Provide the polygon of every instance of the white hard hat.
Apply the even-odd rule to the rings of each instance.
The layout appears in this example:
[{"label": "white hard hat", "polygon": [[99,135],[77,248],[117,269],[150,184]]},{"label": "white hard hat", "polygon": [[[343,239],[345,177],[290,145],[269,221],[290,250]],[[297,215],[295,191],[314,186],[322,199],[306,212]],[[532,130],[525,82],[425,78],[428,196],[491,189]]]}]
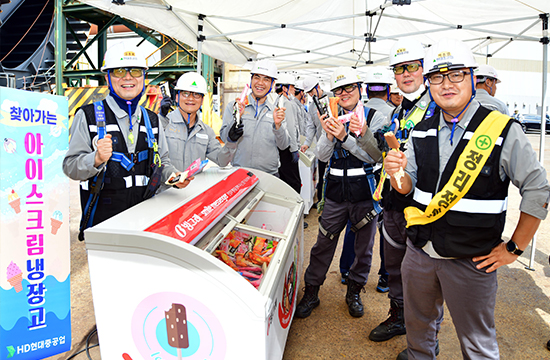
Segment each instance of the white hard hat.
[{"label": "white hard hat", "polygon": [[295,77],[291,74],[285,73],[279,73],[277,79],[275,83],[277,84],[288,85],[295,85],[296,79],[295,81]]},{"label": "white hard hat", "polygon": [[401,92],[398,86],[394,83],[392,83],[390,89],[390,94],[394,93],[401,94]]},{"label": "white hard hat", "polygon": [[424,75],[436,72],[442,72],[455,69],[468,68],[477,68],[478,66],[471,50],[464,42],[455,39],[443,38],[427,50],[425,58]]},{"label": "white hard hat", "polygon": [[252,67],[251,74],[258,74],[267,76],[275,80],[277,79],[277,67],[272,61],[266,59],[255,61]]},{"label": "white hard hat", "polygon": [[361,83],[363,82],[358,74],[356,70],[350,67],[338,67],[332,74],[330,80],[330,85],[331,91],[337,88],[348,85],[357,83]]},{"label": "white hard hat", "polygon": [[477,82],[484,82],[486,78],[488,78],[497,80],[497,83],[500,83],[501,81],[498,76],[496,69],[492,66],[483,64],[484,65],[479,65],[479,68],[474,71],[474,76],[475,74],[477,78]]},{"label": "white hard hat", "polygon": [[148,69],[145,58],[141,53],[141,52],[136,46],[127,44],[123,42],[119,42],[108,49],[105,53],[102,67],[101,68],[102,73],[110,69],[123,68],[139,68]]},{"label": "white hard hat", "polygon": [[394,77],[393,72],[385,67],[379,66],[375,66],[377,67],[372,67],[368,69],[367,74],[365,78],[365,84],[392,84],[394,81]]},{"label": "white hard hat", "polygon": [[319,80],[316,78],[312,76],[306,76],[303,81],[304,89],[305,92],[309,92],[314,89],[313,88],[319,84]]},{"label": "white hard hat", "polygon": [[414,39],[400,39],[393,45],[390,51],[389,56],[389,65],[392,67],[398,64],[405,62],[417,60],[423,60],[425,55],[425,51],[423,45],[418,41]]},{"label": "white hard hat", "polygon": [[208,91],[207,90],[207,85],[206,81],[202,76],[195,72],[188,72],[179,77],[174,90],[189,91],[206,95]]},{"label": "white hard hat", "polygon": [[303,91],[304,89],[304,80],[297,80],[295,83],[295,89]]}]

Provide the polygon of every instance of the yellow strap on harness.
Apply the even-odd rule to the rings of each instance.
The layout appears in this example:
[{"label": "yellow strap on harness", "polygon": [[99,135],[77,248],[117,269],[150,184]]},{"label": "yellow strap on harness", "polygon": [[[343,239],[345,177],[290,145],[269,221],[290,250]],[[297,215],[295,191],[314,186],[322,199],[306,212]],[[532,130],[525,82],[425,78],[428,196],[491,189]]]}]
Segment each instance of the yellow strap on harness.
[{"label": "yellow strap on harness", "polygon": [[417,208],[412,206],[405,208],[404,213],[407,223],[407,227],[415,225],[424,225],[435,221],[440,218],[468,192],[484,165],[492,151],[498,138],[510,119],[510,117],[493,110],[481,123],[475,131],[459,158],[455,169],[447,184],[432,199],[424,212]]},{"label": "yellow strap on harness", "polygon": [[[404,118],[399,121],[401,129],[410,129],[417,125],[423,118],[428,108],[428,104],[423,107],[419,105],[414,108],[414,110]],[[378,201],[382,200],[382,193],[385,181],[387,177],[384,166],[382,168],[380,179],[376,189],[373,195],[373,200]],[[408,139],[399,142],[402,143],[406,142]],[[386,154],[385,152],[382,157],[385,158]]]}]

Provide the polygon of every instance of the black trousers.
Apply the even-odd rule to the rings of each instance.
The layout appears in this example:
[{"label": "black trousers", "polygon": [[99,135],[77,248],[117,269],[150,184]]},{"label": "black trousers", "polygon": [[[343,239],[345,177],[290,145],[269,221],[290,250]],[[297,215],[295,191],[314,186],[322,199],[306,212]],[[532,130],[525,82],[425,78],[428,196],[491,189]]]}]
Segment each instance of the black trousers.
[{"label": "black trousers", "polygon": [[294,163],[292,157],[290,147],[284,150],[279,150],[280,166],[278,171],[281,180],[282,180],[290,186],[299,194],[301,190],[301,180],[299,170],[299,166],[298,162]]}]

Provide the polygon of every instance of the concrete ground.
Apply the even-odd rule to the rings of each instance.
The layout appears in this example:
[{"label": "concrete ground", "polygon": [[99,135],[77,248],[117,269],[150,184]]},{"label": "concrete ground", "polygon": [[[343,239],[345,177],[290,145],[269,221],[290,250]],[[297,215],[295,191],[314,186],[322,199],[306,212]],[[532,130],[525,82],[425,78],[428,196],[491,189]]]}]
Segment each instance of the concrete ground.
[{"label": "concrete ground", "polygon": [[[388,316],[389,302],[386,295],[375,291],[378,278],[377,273],[380,261],[378,255],[379,242],[377,237],[371,274],[362,297],[366,314],[361,318],[351,318],[344,300],[346,289],[340,282],[337,256],[330,267],[327,279],[320,292],[321,304],[308,319],[294,319],[289,334],[283,360],[306,359],[394,359],[406,346],[405,336],[398,336],[386,342],[376,343],[368,340],[368,333]],[[496,323],[501,359],[550,359],[550,352],[546,348],[546,343],[550,338],[550,267],[548,263],[550,244],[547,240],[550,234],[550,221],[543,221],[539,229],[532,270],[526,270],[531,252],[531,246],[515,263],[498,269],[499,286],[496,310]],[[94,310],[89,277],[85,244],[78,241],[77,232],[80,216],[78,183],[71,182],[71,250],[72,352],[47,358],[51,360],[64,360],[83,348],[86,342],[86,336],[95,324]],[[441,352],[437,359],[444,360],[461,358],[461,351],[450,315],[447,310],[439,335]],[[503,237],[510,238],[519,215],[519,193],[513,185],[510,192],[507,226]],[[313,208],[306,219],[310,226],[305,230],[305,267],[309,261],[309,249],[315,244],[318,228],[317,213]],[[545,147],[545,168],[550,169],[550,141],[547,136]],[[536,152],[539,148],[539,134],[528,134]],[[91,359],[101,359],[98,347],[89,351]],[[86,353],[81,353],[74,359],[87,359]],[[94,335],[89,344],[96,344],[98,338]],[[336,254],[341,251],[341,240]],[[300,289],[299,298],[303,295]]]}]

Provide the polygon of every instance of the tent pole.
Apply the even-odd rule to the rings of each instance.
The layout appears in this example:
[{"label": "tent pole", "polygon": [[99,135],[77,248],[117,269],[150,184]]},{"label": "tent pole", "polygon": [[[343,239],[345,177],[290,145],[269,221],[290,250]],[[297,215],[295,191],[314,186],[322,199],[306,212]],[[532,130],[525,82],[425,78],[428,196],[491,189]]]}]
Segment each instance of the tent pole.
[{"label": "tent pole", "polygon": [[203,34],[203,21],[205,17],[205,15],[199,14],[198,17],[198,27],[197,58],[197,72],[198,74],[202,74],[202,44],[205,38]]},{"label": "tent pole", "polygon": [[[547,84],[547,77],[548,65],[547,67],[548,57],[547,51],[549,41],[548,32],[548,21],[549,13],[539,15],[542,21],[543,32],[543,36],[540,40],[543,45],[543,50],[542,89],[541,112],[541,131],[540,135],[539,158],[540,163],[544,166],[545,138],[546,140],[546,116],[545,103]],[[533,236],[529,266],[525,268],[529,270],[534,270],[533,266],[536,249],[536,243],[537,233]]]}]

